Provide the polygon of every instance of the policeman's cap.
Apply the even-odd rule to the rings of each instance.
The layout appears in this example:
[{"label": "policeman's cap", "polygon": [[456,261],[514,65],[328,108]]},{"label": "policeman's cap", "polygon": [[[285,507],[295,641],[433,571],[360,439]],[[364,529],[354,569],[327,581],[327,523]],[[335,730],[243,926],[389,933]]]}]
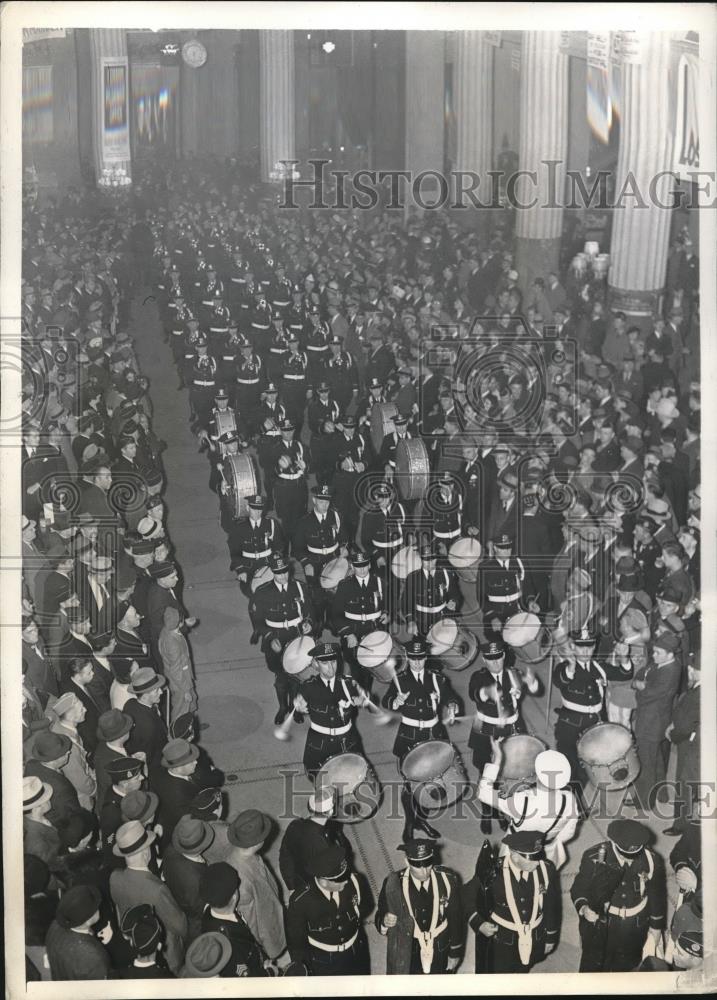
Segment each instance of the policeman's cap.
[{"label": "policeman's cap", "polygon": [[650,842],[650,831],[645,825],[632,819],[615,819],[608,825],[607,836],[619,849],[623,854],[637,854]]},{"label": "policeman's cap", "polygon": [[504,844],[508,847],[511,852],[515,852],[528,858],[538,858],[542,856],[544,852],[544,835],[536,831],[524,830],[519,830],[507,834],[504,839]]},{"label": "policeman's cap", "polygon": [[336,659],[338,656],[340,648],[338,643],[321,642],[314,646],[310,652],[314,659],[321,661],[328,661]]},{"label": "policeman's cap", "polygon": [[400,845],[398,849],[406,854],[407,861],[412,865],[423,866],[432,864],[435,857],[435,846],[432,841],[417,839],[411,839]]}]

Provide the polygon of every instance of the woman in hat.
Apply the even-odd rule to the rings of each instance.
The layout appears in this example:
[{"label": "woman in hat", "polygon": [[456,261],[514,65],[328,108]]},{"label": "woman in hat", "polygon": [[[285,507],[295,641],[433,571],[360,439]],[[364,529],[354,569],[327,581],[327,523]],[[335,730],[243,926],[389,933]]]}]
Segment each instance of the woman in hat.
[{"label": "woman in hat", "polygon": [[88,755],[78,732],[78,725],[84,721],[86,714],[85,706],[74,693],[69,692],[60,696],[48,710],[48,716],[51,720],[51,732],[64,734],[71,742],[70,754],[67,763],[62,767],[62,772],[72,783],[77,793],[79,804],[83,809],[90,810],[94,808],[97,785],[94,771],[89,762]]}]

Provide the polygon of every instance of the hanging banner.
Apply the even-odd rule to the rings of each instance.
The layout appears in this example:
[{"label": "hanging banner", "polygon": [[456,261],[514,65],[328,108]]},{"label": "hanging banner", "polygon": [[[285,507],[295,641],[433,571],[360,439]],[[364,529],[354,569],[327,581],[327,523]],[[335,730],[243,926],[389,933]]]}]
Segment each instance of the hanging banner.
[{"label": "hanging banner", "polygon": [[698,95],[699,81],[697,56],[685,53],[680,56],[677,75],[676,120],[674,142],[674,171],[681,179],[692,181],[691,171],[699,171],[699,136]]},{"label": "hanging banner", "polygon": [[102,58],[102,161],[106,163],[130,160],[129,116],[128,63],[127,58]]},{"label": "hanging banner", "polygon": [[610,90],[610,56],[611,46],[609,33],[595,33],[589,32],[587,43],[587,113],[588,123],[594,135],[603,143],[608,144],[612,120],[612,108]]},{"label": "hanging banner", "polygon": [[54,38],[66,38],[66,28],[23,28],[23,44],[27,44],[38,41]]}]

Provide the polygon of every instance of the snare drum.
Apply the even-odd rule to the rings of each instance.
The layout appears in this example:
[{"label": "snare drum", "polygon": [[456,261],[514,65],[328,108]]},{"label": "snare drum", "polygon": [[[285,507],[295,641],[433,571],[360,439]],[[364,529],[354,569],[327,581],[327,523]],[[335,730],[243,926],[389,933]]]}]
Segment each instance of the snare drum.
[{"label": "snare drum", "polygon": [[428,487],[430,466],[427,450],[423,440],[418,439],[402,439],[397,443],[395,456],[396,464],[396,475],[395,482],[399,493],[404,500],[417,500],[424,496]]},{"label": "snare drum", "polygon": [[577,743],[578,757],[592,784],[597,788],[604,788],[608,790],[619,790],[625,788],[635,780],[640,770],[640,762],[631,732],[621,725],[614,723],[599,723],[585,732]]},{"label": "snare drum", "polygon": [[317,773],[315,784],[316,790],[327,788],[335,790],[336,799],[336,810],[333,818],[344,823],[357,823],[371,817],[376,811],[380,803],[381,789],[378,779],[369,762],[360,754],[352,752],[346,752],[330,758]]},{"label": "snare drum", "polygon": [[251,457],[242,453],[227,455],[222,466],[224,476],[229,486],[234,508],[233,515],[237,519],[247,512],[246,509],[245,498],[260,492],[257,475]]},{"label": "snare drum", "polygon": [[359,664],[370,672],[376,680],[387,684],[394,680],[395,676],[404,672],[406,665],[406,656],[405,652],[389,633],[382,630],[376,630],[368,633],[361,641],[357,649],[356,657]]},{"label": "snare drum", "polygon": [[420,569],[422,565],[420,557],[416,548],[412,544],[401,547],[394,557],[391,563],[391,569],[393,574],[399,579],[404,580],[413,572]]},{"label": "snare drum", "polygon": [[596,257],[599,253],[600,250],[598,241],[587,241],[584,246],[584,252],[588,258],[592,258]]},{"label": "snare drum", "polygon": [[304,682],[313,676],[317,676],[319,672],[315,666],[311,651],[317,642],[313,637],[302,635],[294,639],[286,646],[282,658],[282,665],[285,673],[293,677],[300,682]]},{"label": "snare drum", "polygon": [[393,423],[393,417],[397,415],[398,411],[396,406],[393,402],[374,403],[371,411],[370,428],[370,435],[372,444],[377,454],[380,453],[385,437],[395,429]]},{"label": "snare drum", "polygon": [[335,593],[340,582],[349,575],[350,565],[346,558],[339,556],[326,564],[321,571],[320,578],[320,584],[322,589],[331,593]]},{"label": "snare drum", "polygon": [[478,654],[478,639],[469,630],[460,626],[452,618],[444,618],[434,623],[429,630],[427,636],[431,655],[437,656],[448,669],[459,671],[464,669],[474,662]]},{"label": "snare drum", "polygon": [[474,538],[458,538],[452,544],[448,553],[448,560],[462,581],[468,583],[476,583],[478,576],[478,566],[481,554],[481,544]]},{"label": "snare drum", "polygon": [[[217,410],[214,411],[214,417],[217,435],[220,438],[225,433],[230,433],[237,434],[236,416],[233,410],[228,409],[223,411]],[[227,451],[227,446],[219,440],[220,455],[225,456]]]},{"label": "snare drum", "polygon": [[468,789],[469,784],[466,770],[457,750],[450,742],[442,740],[430,740],[420,744],[406,753],[399,765],[399,772],[410,785],[415,800],[421,809],[430,815],[461,799]]},{"label": "snare drum", "polygon": [[508,797],[519,788],[536,784],[535,767],[535,761],[538,755],[546,749],[546,744],[536,737],[525,734],[518,734],[505,739],[501,744],[503,758],[500,773],[501,789],[499,794],[503,797]]},{"label": "snare drum", "polygon": [[259,588],[273,581],[274,575],[268,564],[258,568],[251,578],[250,587],[252,593],[256,593]]},{"label": "snare drum", "polygon": [[541,624],[537,615],[525,612],[521,612],[510,617],[503,627],[502,635],[505,643],[513,649],[517,665],[524,664],[534,664],[544,660],[549,656],[552,646],[552,636],[547,627]]}]

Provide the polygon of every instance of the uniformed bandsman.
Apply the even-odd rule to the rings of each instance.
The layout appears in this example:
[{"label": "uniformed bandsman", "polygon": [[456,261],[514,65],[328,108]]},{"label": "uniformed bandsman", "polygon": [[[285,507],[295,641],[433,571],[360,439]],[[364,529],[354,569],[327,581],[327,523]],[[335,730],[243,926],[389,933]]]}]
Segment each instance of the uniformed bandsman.
[{"label": "uniformed bandsman", "polygon": [[[400,762],[418,745],[431,740],[448,741],[446,725],[452,725],[459,710],[459,705],[447,679],[436,669],[427,664],[428,650],[425,642],[418,637],[406,644],[405,649],[409,668],[394,676],[384,702],[401,715],[400,723],[393,746],[393,752]],[[404,840],[410,839],[418,830],[432,838],[437,838],[441,835],[429,824],[413,793],[413,789],[408,781],[404,781],[401,797],[405,817]]]},{"label": "uniformed bandsman", "polygon": [[237,410],[242,423],[242,428],[245,434],[250,437],[257,433],[260,417],[261,391],[264,378],[264,365],[259,355],[255,353],[248,338],[242,335],[237,338],[237,346],[239,354],[234,367],[234,384]]},{"label": "uniformed bandsman", "polygon": [[573,779],[583,787],[588,780],[580,762],[576,744],[585,732],[602,721],[607,680],[602,666],[593,658],[596,636],[585,628],[579,633],[572,633],[569,637],[569,656],[555,665],[554,680],[562,699],[555,728],[556,748],[565,755],[570,763]]},{"label": "uniformed bandsman", "polygon": [[309,634],[314,630],[313,610],[305,584],[290,578],[288,562],[280,552],[275,552],[269,558],[269,565],[274,576],[274,581],[256,591],[252,604],[252,617],[262,638],[262,647],[269,670],[274,674],[274,684],[279,705],[274,724],[281,724],[292,709],[294,697],[297,691],[297,682],[283,671],[282,656],[287,644],[301,634]]},{"label": "uniformed bandsman", "polygon": [[387,398],[383,382],[378,377],[372,377],[368,382],[366,395],[362,397],[358,404],[356,413],[359,425],[370,424],[373,408],[376,404],[387,402]]},{"label": "uniformed bandsman", "polygon": [[505,850],[495,857],[486,841],[480,854],[473,879],[465,886],[466,910],[470,913],[469,922],[476,935],[476,973],[527,973],[553,951],[558,943],[561,911],[561,895],[558,875],[552,862],[544,858],[542,835],[533,831],[521,830],[508,833],[503,840]]},{"label": "uniformed bandsman", "polygon": [[374,489],[375,507],[364,510],[362,517],[360,530],[362,546],[371,554],[374,565],[377,569],[388,569],[393,557],[405,543],[404,535],[406,516],[404,507],[397,498],[394,487],[388,483],[379,483]]},{"label": "uniformed bandsman", "polygon": [[185,351],[185,377],[189,387],[190,408],[192,415],[192,425],[194,429],[206,426],[209,421],[213,401],[217,386],[217,362],[208,352],[208,344],[205,336],[200,334],[194,342],[193,347]]},{"label": "uniformed bandsman", "polygon": [[258,419],[259,437],[257,443],[257,453],[264,480],[264,492],[267,497],[269,507],[273,507],[274,485],[276,477],[275,469],[277,453],[282,437],[280,429],[281,424],[286,420],[286,411],[282,403],[278,402],[278,391],[276,385],[270,381],[261,395]]},{"label": "uniformed bandsman", "polygon": [[350,857],[350,846],[340,823],[333,818],[336,807],[336,790],[327,786],[315,789],[308,797],[307,810],[309,816],[296,818],[289,823],[281,843],[279,854],[279,865],[282,877],[290,892],[304,889],[313,880],[307,868],[311,860],[331,845],[338,846],[344,849],[346,856]]},{"label": "uniformed bandsman", "polygon": [[463,513],[463,503],[461,495],[456,486],[455,476],[447,470],[440,475],[437,488],[430,489],[430,494],[425,499],[423,505],[423,516],[430,520],[432,534],[441,555],[446,555],[451,546],[462,535]]},{"label": "uniformed bandsman", "polygon": [[405,414],[397,413],[393,418],[394,430],[384,438],[379,457],[379,463],[389,481],[393,481],[396,470],[396,450],[399,442],[403,440],[411,440],[412,436],[408,429],[408,418]]},{"label": "uniformed bandsman", "polygon": [[501,633],[503,625],[507,619],[522,610],[522,592],[525,570],[521,559],[513,554],[514,537],[510,534],[502,532],[492,537],[492,554],[481,561],[477,583],[478,602],[483,611],[485,636],[490,638]]},{"label": "uniformed bandsman", "polygon": [[340,432],[336,445],[336,468],[334,479],[337,509],[341,512],[349,538],[355,538],[359,521],[360,506],[358,485],[368,466],[369,456],[369,447],[364,431],[357,428],[356,418],[350,415],[345,415],[340,418],[337,427]]},{"label": "uniformed bandsman", "polygon": [[570,895],[580,918],[580,934],[582,949],[580,972],[624,972],[634,970],[643,958],[654,954],[666,924],[666,890],[664,864],[660,856],[647,846],[651,837],[650,831],[645,825],[630,819],[616,819],[611,822],[607,831],[608,840],[592,846],[584,852],[579,869],[571,888]]},{"label": "uniformed bandsman", "polygon": [[340,581],[333,597],[331,608],[331,628],[341,638],[345,661],[349,666],[352,675],[367,692],[371,690],[373,679],[372,673],[357,662],[357,649],[362,639],[370,632],[384,628],[388,623],[386,590],[380,577],[371,571],[369,554],[359,546],[350,550],[349,557],[353,572]]},{"label": "uniformed bandsman", "polygon": [[328,324],[321,319],[320,309],[318,305],[313,304],[307,309],[309,324],[304,336],[304,344],[307,360],[307,377],[309,384],[314,385],[326,377],[326,365],[329,355],[330,330]]},{"label": "uniformed bandsman", "polygon": [[264,353],[261,355],[266,367],[267,377],[270,381],[277,383],[281,382],[285,360],[289,354],[288,336],[299,336],[295,330],[288,330],[285,321],[279,316],[274,316],[272,329],[268,338],[268,345],[264,345]]},{"label": "uniformed bandsman", "polygon": [[359,387],[358,370],[354,358],[349,352],[343,349],[343,341],[341,337],[335,335],[329,339],[330,353],[325,361],[326,377],[331,387],[332,396],[338,403],[342,412],[346,411],[352,401],[357,400]]},{"label": "uniformed bandsman", "polygon": [[311,882],[303,889],[292,894],[289,901],[286,919],[287,943],[292,962],[303,964],[310,976],[370,975],[370,959],[363,921],[369,910],[371,901],[365,898],[356,875],[351,872],[344,848],[331,845],[309,859],[308,866]]},{"label": "uniformed bandsman", "polygon": [[301,517],[306,513],[307,499],[307,485],[306,481],[307,467],[302,443],[295,438],[295,424],[288,417],[280,425],[281,438],[276,447],[274,454],[275,459],[274,470],[274,494],[276,511],[287,537],[293,537],[295,527]]},{"label": "uniformed bandsman", "polygon": [[295,334],[290,334],[287,338],[289,352],[283,359],[281,378],[282,396],[289,418],[293,421],[299,434],[303,425],[304,413],[307,397],[307,391],[311,385],[308,367],[308,353],[299,350],[299,341]]},{"label": "uniformed bandsman", "polygon": [[266,514],[267,504],[266,500],[261,494],[247,497],[248,517],[235,520],[230,531],[228,541],[231,558],[231,568],[237,575],[242,592],[245,596],[250,597],[252,579],[259,568],[268,565],[270,556],[275,552],[285,553],[286,543],[282,530],[276,519]]},{"label": "uniformed bandsman", "polygon": [[321,584],[321,572],[326,565],[340,555],[346,555],[347,536],[340,514],[332,506],[333,490],[328,486],[315,485],[311,488],[312,502],[312,510],[299,519],[293,539],[293,554],[301,563],[311,591],[319,627],[323,628],[328,611],[330,596]]},{"label": "uniformed bandsman", "polygon": [[483,769],[478,787],[478,796],[481,802],[502,813],[509,821],[511,830],[527,830],[541,834],[544,838],[545,855],[555,866],[556,870],[562,867],[567,859],[565,845],[575,834],[580,818],[580,810],[574,795],[568,787],[571,779],[570,765],[566,757],[557,751],[548,749],[538,754],[535,761],[535,785],[518,787],[507,795],[499,793],[495,786],[499,778],[503,756],[500,743],[494,739],[492,759]]},{"label": "uniformed bandsman", "polygon": [[461,596],[455,573],[450,569],[437,566],[438,552],[435,542],[427,541],[422,544],[419,550],[422,566],[408,575],[405,581],[401,597],[401,608],[409,633],[425,639],[433,624],[457,610]]},{"label": "uniformed bandsman", "polygon": [[328,758],[344,752],[362,753],[361,740],[355,725],[357,707],[366,704],[367,695],[352,678],[343,676],[339,668],[340,647],[338,643],[319,643],[311,651],[318,673],[302,684],[300,692],[294,700],[294,708],[302,715],[309,712],[310,726],[306,741],[303,760],[306,773],[312,780]]},{"label": "uniformed bandsman", "polygon": [[386,970],[387,974],[438,974],[455,972],[460,964],[464,945],[465,929],[459,879],[454,872],[435,863],[435,847],[434,842],[410,838],[399,848],[406,854],[407,866],[400,871],[388,874],[381,889],[375,921],[378,931],[387,938],[387,955]]}]

